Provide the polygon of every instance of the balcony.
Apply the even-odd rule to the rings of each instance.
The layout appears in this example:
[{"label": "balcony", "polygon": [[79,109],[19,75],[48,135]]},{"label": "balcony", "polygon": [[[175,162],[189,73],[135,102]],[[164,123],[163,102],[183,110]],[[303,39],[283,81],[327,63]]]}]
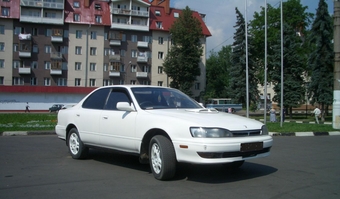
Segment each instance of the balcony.
[{"label": "balcony", "polygon": [[20,22],[24,22],[37,23],[50,24],[63,25],[64,23],[64,18],[62,17],[57,18],[40,17],[33,16],[22,14],[20,16]]},{"label": "balcony", "polygon": [[149,17],[149,11],[143,11],[133,10],[123,9],[117,8],[113,8],[111,14],[116,15],[125,15],[130,16],[130,15],[134,16],[143,17]]},{"label": "balcony", "polygon": [[139,78],[147,78],[148,77],[148,73],[146,72],[136,72],[136,77]]},{"label": "balcony", "polygon": [[50,54],[50,58],[53,59],[61,60],[62,58],[62,53],[60,52],[53,52]]},{"label": "balcony", "polygon": [[147,63],[148,62],[148,58],[144,56],[138,56],[137,58],[137,62],[143,63]]},{"label": "balcony", "polygon": [[60,69],[50,69],[50,75],[62,75],[62,70]]},{"label": "balcony", "polygon": [[121,62],[121,56],[119,55],[109,55],[109,60],[112,62]]},{"label": "balcony", "polygon": [[148,42],[140,41],[137,42],[137,47],[146,48],[148,48]]},{"label": "balcony", "polygon": [[31,34],[19,34],[18,36],[20,41],[29,41],[33,38],[31,38]]},{"label": "balcony", "polygon": [[114,71],[109,71],[109,76],[112,77],[120,77],[120,72]]},{"label": "balcony", "polygon": [[29,51],[21,51],[20,49],[19,53],[19,57],[24,58],[31,58],[31,52]]},{"label": "balcony", "polygon": [[36,7],[40,8],[44,7],[42,8],[60,9],[64,10],[64,0],[54,0],[53,2],[49,2],[45,0],[21,0],[20,2],[20,6]]},{"label": "balcony", "polygon": [[63,29],[52,29],[52,33],[51,40],[53,42],[63,42]]},{"label": "balcony", "polygon": [[110,45],[115,46],[121,46],[121,40],[110,40]]},{"label": "balcony", "polygon": [[31,68],[29,67],[20,67],[19,70],[19,74],[31,74]]}]

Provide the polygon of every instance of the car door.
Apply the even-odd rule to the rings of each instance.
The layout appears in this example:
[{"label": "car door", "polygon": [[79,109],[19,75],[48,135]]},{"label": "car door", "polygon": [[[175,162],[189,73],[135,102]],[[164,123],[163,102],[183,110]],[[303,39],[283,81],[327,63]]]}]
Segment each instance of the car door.
[{"label": "car door", "polygon": [[131,98],[128,92],[125,88],[117,88],[112,90],[108,98],[106,105],[103,110],[101,116],[100,121],[100,125],[101,143],[106,147],[125,151],[134,152],[138,151],[136,145],[137,141],[135,137],[135,124],[137,112],[130,112],[118,110],[116,106],[118,102],[127,102],[131,104]]},{"label": "car door", "polygon": [[110,92],[111,88],[106,88],[97,90],[93,93],[85,100],[80,108],[74,111],[75,123],[78,129],[79,134],[82,140],[85,144],[96,145],[100,145],[100,124],[101,112],[102,112],[108,96]]}]

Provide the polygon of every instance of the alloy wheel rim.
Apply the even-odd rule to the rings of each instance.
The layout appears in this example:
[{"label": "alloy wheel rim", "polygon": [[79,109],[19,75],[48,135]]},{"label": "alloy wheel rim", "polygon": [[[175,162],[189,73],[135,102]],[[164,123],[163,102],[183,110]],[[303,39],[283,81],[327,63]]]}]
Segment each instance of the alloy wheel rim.
[{"label": "alloy wheel rim", "polygon": [[156,143],[152,145],[151,154],[151,161],[153,169],[155,172],[155,173],[159,174],[161,170],[162,166],[162,162],[160,154],[160,149],[159,147]]},{"label": "alloy wheel rim", "polygon": [[79,140],[77,134],[73,133],[72,133],[70,137],[69,143],[70,149],[72,153],[72,154],[76,155],[79,151]]}]

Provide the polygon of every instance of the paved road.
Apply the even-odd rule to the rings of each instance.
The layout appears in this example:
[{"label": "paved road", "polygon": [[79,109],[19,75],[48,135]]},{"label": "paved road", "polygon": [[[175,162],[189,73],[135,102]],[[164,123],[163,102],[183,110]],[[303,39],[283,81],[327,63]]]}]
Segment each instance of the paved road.
[{"label": "paved road", "polygon": [[340,166],[340,136],[288,137],[274,137],[274,145],[271,156],[247,162],[238,171],[230,171],[219,165],[211,166],[198,166],[181,164],[174,180],[170,181],[161,181],[155,180],[150,172],[149,166],[138,164],[138,157],[97,150],[91,150],[89,159],[83,160],[73,160],[68,153],[65,143],[53,135],[37,135],[33,136],[0,136],[0,164],[0,198],[6,199],[17,198],[51,199],[70,198],[102,198],[159,198],[163,199],[182,198],[188,199],[193,198],[258,198],[262,199],[267,198],[340,198]]}]

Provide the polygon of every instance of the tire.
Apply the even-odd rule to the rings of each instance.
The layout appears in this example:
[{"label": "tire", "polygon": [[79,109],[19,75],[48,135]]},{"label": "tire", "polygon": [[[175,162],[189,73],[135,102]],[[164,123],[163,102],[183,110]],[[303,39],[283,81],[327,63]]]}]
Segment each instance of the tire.
[{"label": "tire", "polygon": [[83,159],[87,157],[89,149],[86,147],[84,145],[79,136],[78,130],[76,128],[72,128],[69,133],[68,138],[67,140],[68,144],[69,151],[73,159]]},{"label": "tire", "polygon": [[167,180],[173,178],[175,174],[176,170],[176,165],[177,163],[174,148],[171,141],[167,138],[163,136],[157,135],[152,138],[150,142],[149,149],[149,159],[151,170],[155,178],[159,180]]}]

